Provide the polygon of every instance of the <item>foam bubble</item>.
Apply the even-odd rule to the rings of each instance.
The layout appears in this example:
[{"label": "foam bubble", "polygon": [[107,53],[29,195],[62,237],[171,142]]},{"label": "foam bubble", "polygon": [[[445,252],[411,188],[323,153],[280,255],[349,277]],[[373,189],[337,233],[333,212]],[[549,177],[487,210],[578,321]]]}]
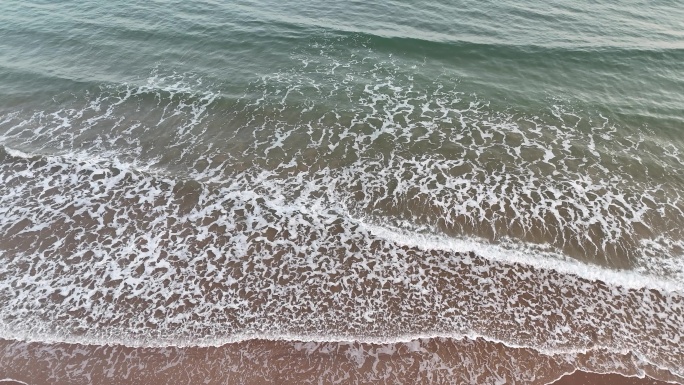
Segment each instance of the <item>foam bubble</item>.
[{"label": "foam bubble", "polygon": [[393,342],[422,337],[485,336],[492,340],[547,352],[580,352],[598,348],[634,354],[668,370],[683,367],[677,339],[683,327],[680,277],[684,277],[681,247],[684,216],[676,175],[682,162],[675,148],[662,157],[659,148],[643,132],[629,133],[606,117],[559,104],[536,116],[525,112],[497,109],[488,102],[460,92],[454,82],[430,79],[370,50],[359,52],[346,63],[334,62],[324,51],[301,67],[261,78],[250,85],[243,99],[231,99],[193,75],[153,73],[146,85],[104,85],[98,91],[41,111],[22,111],[0,116],[0,224],[3,264],[0,268],[0,336],[42,341],[128,344],[138,346],[222,344],[252,338],[283,338]]}]

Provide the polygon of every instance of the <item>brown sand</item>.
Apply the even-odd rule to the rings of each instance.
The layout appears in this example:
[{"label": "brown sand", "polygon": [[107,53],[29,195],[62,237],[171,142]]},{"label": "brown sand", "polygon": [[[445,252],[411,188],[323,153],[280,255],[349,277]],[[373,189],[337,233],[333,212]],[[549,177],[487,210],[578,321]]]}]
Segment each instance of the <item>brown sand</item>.
[{"label": "brown sand", "polygon": [[649,377],[642,378],[634,377],[627,377],[616,374],[601,374],[578,371],[571,374],[566,375],[551,385],[598,385],[602,384],[609,385],[661,385],[670,384],[670,383],[653,379]]},{"label": "brown sand", "polygon": [[[565,376],[551,385],[596,385],[600,384],[611,385],[664,385],[668,383],[647,378],[626,377],[614,374],[598,374],[582,372],[577,372],[566,376]],[[0,385],[26,385],[26,383],[9,380],[0,380]]]},{"label": "brown sand", "polygon": [[[127,384],[134,385],[199,384],[261,385],[272,384],[339,384],[343,385],[382,384],[540,384],[574,385],[585,384],[626,384],[643,385],[666,384],[652,379],[630,378],[612,374],[601,375],[576,372],[556,381],[560,377],[577,369],[601,371],[600,363],[620,361],[626,364],[621,370],[623,375],[636,376],[640,374],[633,357],[600,352],[578,356],[546,356],[532,349],[513,348],[480,339],[423,339],[406,343],[378,345],[358,343],[323,343],[253,340],[216,347],[160,348],[135,348],[119,346],[94,346],[90,345],[30,343],[0,340],[0,378],[11,379],[33,385]],[[641,367],[647,374],[684,385],[684,378],[661,372],[654,368]]]}]

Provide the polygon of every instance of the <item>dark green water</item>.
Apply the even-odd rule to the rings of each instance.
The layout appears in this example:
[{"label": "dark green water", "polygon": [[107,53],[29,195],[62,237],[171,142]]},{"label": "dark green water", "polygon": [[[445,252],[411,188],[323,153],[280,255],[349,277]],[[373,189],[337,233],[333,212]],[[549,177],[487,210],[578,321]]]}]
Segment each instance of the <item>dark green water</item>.
[{"label": "dark green water", "polygon": [[[108,342],[138,345],[208,344],[260,337],[386,341],[419,336],[481,335],[510,344],[561,349],[584,347],[591,337],[572,337],[576,326],[550,326],[527,340],[514,322],[490,329],[476,316],[486,304],[507,315],[501,291],[489,297],[477,279],[449,287],[436,283],[460,261],[460,252],[472,252],[489,262],[501,279],[522,266],[531,271],[518,277],[572,287],[578,279],[601,280],[620,290],[659,290],[680,300],[684,263],[684,7],[679,2],[536,1],[496,2],[302,2],[298,1],[172,2],[0,2],[0,260],[0,337],[90,343]],[[681,351],[670,345],[655,353],[633,346],[642,338],[667,338],[633,327],[615,347],[644,354],[650,361],[681,375]],[[456,293],[489,299],[454,312]],[[674,304],[668,330],[681,331]],[[517,320],[543,312],[532,305]],[[588,315],[586,323],[600,329],[603,322]],[[480,269],[457,275],[477,277]],[[332,322],[337,316],[346,319],[344,326]]]}]

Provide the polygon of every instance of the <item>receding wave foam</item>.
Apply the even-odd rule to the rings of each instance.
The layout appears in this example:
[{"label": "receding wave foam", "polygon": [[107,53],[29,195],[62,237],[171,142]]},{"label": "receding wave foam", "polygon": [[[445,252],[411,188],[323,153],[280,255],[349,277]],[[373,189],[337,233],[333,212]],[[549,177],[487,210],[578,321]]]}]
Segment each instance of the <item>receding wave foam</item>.
[{"label": "receding wave foam", "polygon": [[403,246],[414,247],[424,250],[443,250],[458,253],[465,253],[472,252],[487,259],[509,263],[518,263],[544,269],[551,269],[566,274],[570,274],[594,281],[601,281],[614,285],[630,288],[648,288],[671,292],[682,292],[682,286],[677,282],[654,276],[644,275],[637,272],[626,270],[618,271],[594,265],[589,265],[570,259],[554,250],[543,246],[524,244],[511,240],[502,244],[492,244],[478,238],[451,238],[429,234],[415,233],[408,232],[404,229],[367,223],[361,225],[368,229],[371,234],[389,240]]},{"label": "receding wave foam", "polygon": [[344,64],[326,54],[327,46],[314,46],[324,53],[316,63],[307,55],[301,67],[256,80],[241,100],[223,100],[197,77],[175,74],[163,76],[156,70],[144,86],[105,86],[98,95],[87,96],[84,108],[60,108],[53,112],[13,112],[2,117],[2,143],[40,153],[67,153],[77,148],[103,156],[164,170],[202,181],[224,181],[247,169],[261,170],[260,177],[278,185],[285,200],[302,195],[302,183],[342,204],[351,215],[402,228],[455,237],[472,236],[501,244],[520,241],[583,261],[679,280],[684,276],[684,236],[681,232],[684,212],[679,194],[682,182],[676,176],[684,163],[676,146],[654,142],[642,128],[620,127],[601,115],[593,116],[554,104],[542,117],[492,110],[488,104],[436,81],[416,78],[413,70],[364,50]]},{"label": "receding wave foam", "polygon": [[662,149],[637,128],[621,128],[606,117],[555,105],[539,117],[511,110],[497,111],[488,102],[460,93],[453,83],[419,79],[420,72],[365,49],[342,64],[327,53],[328,46],[315,46],[323,52],[315,63],[308,54],[300,67],[255,80],[241,100],[223,99],[194,76],[155,72],[146,86],[109,86],[48,111],[15,111],[0,117],[0,257],[0,337],[33,341],[142,346],[213,346],[259,338],[390,343],[424,337],[479,338],[550,354],[608,351],[618,355],[627,352],[650,364],[681,375],[684,302],[679,278],[684,277],[682,249],[684,215],[677,178],[669,177],[684,164],[675,145]]},{"label": "receding wave foam", "polygon": [[647,363],[636,356],[628,354],[617,356],[605,351],[595,351],[584,354],[560,354],[549,356],[527,349],[506,348],[501,345],[481,340],[455,340],[438,338],[417,340],[404,343],[377,345],[355,342],[335,343],[293,342],[254,340],[213,348],[130,348],[119,346],[87,346],[68,344],[51,345],[0,340],[0,370],[10,376],[32,383],[48,383],[66,378],[73,384],[124,382],[131,384],[191,384],[209,380],[221,383],[286,383],[309,384],[327,383],[348,384],[368,383],[381,384],[441,384],[464,383],[495,384],[503,382],[536,385],[548,384],[565,374],[580,370],[601,373],[608,371],[628,376],[657,378],[664,381],[681,382],[682,378]]},{"label": "receding wave foam", "polygon": [[1,337],[43,341],[150,346],[211,346],[257,338],[387,343],[423,337],[484,338],[516,347],[526,347],[550,354],[581,352],[598,348],[637,354],[650,363],[677,373],[681,366],[678,340],[684,325],[684,302],[680,291],[656,290],[652,287],[589,280],[578,275],[592,267],[570,273],[529,264],[461,252],[436,244],[414,245],[416,240],[358,220],[329,204],[330,199],[305,190],[295,201],[284,201],[280,188],[252,169],[222,184],[179,179],[83,157],[11,155],[6,151],[2,164],[3,187],[1,197],[4,266],[0,267]]}]

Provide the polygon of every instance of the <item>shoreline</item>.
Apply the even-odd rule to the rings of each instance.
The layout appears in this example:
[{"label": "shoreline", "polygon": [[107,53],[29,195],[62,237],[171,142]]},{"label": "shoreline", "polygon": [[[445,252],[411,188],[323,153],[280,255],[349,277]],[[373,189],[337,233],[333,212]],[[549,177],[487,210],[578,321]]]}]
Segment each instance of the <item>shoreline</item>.
[{"label": "shoreline", "polygon": [[605,385],[609,385],[613,384],[618,385],[660,385],[673,384],[672,382],[660,381],[647,376],[643,377],[644,378],[625,376],[614,373],[595,373],[580,371],[576,371],[565,375],[556,381],[547,385],[596,385],[600,384]]},{"label": "shoreline", "polygon": [[[617,374],[603,374],[582,372],[578,371],[564,376],[560,379],[548,385],[586,385],[603,384],[608,385],[612,384],[621,385],[666,385],[672,383],[655,380],[647,377],[643,378],[622,376]],[[0,385],[34,385],[19,381],[12,379],[0,379]]]},{"label": "shoreline", "polygon": [[[134,385],[194,384],[199,383],[256,385],[278,383],[316,384],[320,382],[345,385],[378,384],[424,384],[497,383],[501,382],[535,385],[629,384],[634,385],[662,385],[669,382],[684,384],[684,378],[648,365],[639,366],[638,357],[607,352],[595,352],[590,354],[548,356],[530,349],[514,348],[480,339],[451,340],[438,338],[417,340],[405,343],[375,345],[360,343],[326,343],[253,340],[215,347],[161,348],[135,348],[120,346],[27,342],[0,340],[0,377],[32,385],[55,384],[84,385],[94,383],[105,385],[123,383]],[[650,377],[633,377],[645,374]]]}]

